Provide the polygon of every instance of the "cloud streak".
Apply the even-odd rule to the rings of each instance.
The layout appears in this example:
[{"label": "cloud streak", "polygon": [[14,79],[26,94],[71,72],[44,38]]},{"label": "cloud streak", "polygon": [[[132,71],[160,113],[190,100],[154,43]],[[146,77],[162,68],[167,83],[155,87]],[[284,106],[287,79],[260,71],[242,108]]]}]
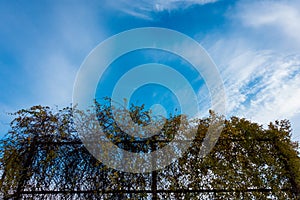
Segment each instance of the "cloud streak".
[{"label": "cloud streak", "polygon": [[176,10],[181,10],[189,8],[190,6],[197,5],[203,5],[217,2],[219,0],[152,0],[154,1],[142,0],[138,1],[134,0],[122,0],[118,1],[109,1],[109,5],[114,8],[134,17],[143,19],[148,20],[153,20],[153,14],[166,11],[170,12]]},{"label": "cloud streak", "polygon": [[300,4],[296,1],[268,1],[241,1],[227,14],[228,18],[233,25],[226,33],[217,33],[213,36],[209,37],[209,35],[203,43],[208,47],[208,51],[211,55],[219,67],[223,78],[227,94],[227,103],[228,115],[235,115],[247,118],[259,123],[265,124],[278,119],[292,119],[292,127],[296,127],[293,133],[296,139],[300,138],[298,122],[300,118],[300,105],[299,101],[300,97],[300,35],[299,37],[300,27],[298,20],[300,17]]},{"label": "cloud streak", "polygon": [[[298,131],[297,121],[300,117],[300,55],[281,52],[273,50],[264,50],[250,49],[245,45],[241,45],[232,40],[220,39],[207,50],[214,59],[221,72],[221,75],[223,79],[227,97],[227,112],[228,116],[235,116],[244,117],[259,123],[265,124],[278,119],[293,119],[292,124],[295,128],[294,137],[299,139],[300,135]],[[224,53],[227,56],[223,57]]]},{"label": "cloud streak", "polygon": [[300,25],[299,21],[300,15],[300,2],[295,0],[287,1],[282,1],[265,0],[261,1],[243,1],[237,4],[234,14],[231,14],[232,19],[237,21],[241,23],[244,27],[249,28],[256,32],[261,34],[261,37],[267,36],[273,39],[277,38],[276,44],[277,43],[292,45],[296,43],[297,47],[300,43]]},{"label": "cloud streak", "polygon": [[[7,39],[1,41],[3,45],[0,49],[9,49],[10,54],[5,59],[4,64],[0,61],[1,71],[8,72],[1,77],[2,97],[0,104],[0,131],[4,132],[11,119],[6,113],[12,112],[38,104],[63,107],[68,106],[72,103],[72,98],[73,84],[78,70],[85,57],[105,36],[105,32],[101,28],[101,21],[97,17],[98,7],[87,4],[65,5],[61,4],[41,5],[39,10],[34,10],[26,5],[14,5],[6,7],[7,10],[14,9],[18,12],[6,20],[1,20],[0,25],[6,28],[0,34],[5,34]],[[43,14],[38,13],[41,9]]]}]

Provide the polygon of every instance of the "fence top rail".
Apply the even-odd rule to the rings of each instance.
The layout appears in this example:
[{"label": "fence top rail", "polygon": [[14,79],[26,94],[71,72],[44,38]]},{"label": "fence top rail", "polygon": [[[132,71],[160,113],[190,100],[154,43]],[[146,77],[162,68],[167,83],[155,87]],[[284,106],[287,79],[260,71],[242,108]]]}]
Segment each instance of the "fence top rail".
[{"label": "fence top rail", "polygon": [[[251,192],[262,192],[262,193],[266,192],[270,192],[274,191],[270,188],[249,188],[247,189],[186,189],[166,190],[159,190],[159,189],[154,192],[155,191],[148,189],[150,190],[66,190],[54,191],[48,190],[28,191],[21,191],[21,194],[85,194],[89,193],[94,194],[92,193],[109,194],[115,194],[124,193],[128,194],[149,193],[223,193],[242,192],[246,192],[244,193]],[[281,191],[290,191],[290,189],[286,188],[282,188]]]}]

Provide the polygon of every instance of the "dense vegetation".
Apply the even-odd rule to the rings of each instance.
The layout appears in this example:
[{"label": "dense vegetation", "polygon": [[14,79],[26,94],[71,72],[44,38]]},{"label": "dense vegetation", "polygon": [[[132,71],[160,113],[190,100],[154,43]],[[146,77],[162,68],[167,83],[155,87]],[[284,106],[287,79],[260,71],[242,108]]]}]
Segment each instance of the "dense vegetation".
[{"label": "dense vegetation", "polygon": [[[272,122],[266,130],[261,126],[244,119],[233,117],[224,121],[222,133],[215,147],[205,158],[199,156],[200,147],[214,114],[207,118],[197,120],[197,135],[189,149],[182,157],[164,169],[148,173],[142,173],[138,174],[121,172],[107,167],[93,157],[86,149],[80,140],[74,126],[72,114],[74,110],[67,108],[55,111],[49,107],[35,106],[28,109],[24,109],[15,113],[15,118],[11,123],[11,129],[0,144],[0,198],[7,199],[298,199],[300,192],[300,167],[299,148],[297,143],[291,141],[291,129],[290,124],[287,120]],[[108,106],[97,105],[98,119],[113,142],[120,147],[132,152],[151,151],[151,144],[155,144],[159,148],[171,141],[181,120],[178,116],[169,117],[159,135],[154,136],[144,141],[135,142],[114,125],[115,123]],[[143,110],[143,107],[132,106],[130,110],[131,116],[135,122],[142,125],[149,122],[149,113]],[[131,141],[129,145],[126,141]]]}]

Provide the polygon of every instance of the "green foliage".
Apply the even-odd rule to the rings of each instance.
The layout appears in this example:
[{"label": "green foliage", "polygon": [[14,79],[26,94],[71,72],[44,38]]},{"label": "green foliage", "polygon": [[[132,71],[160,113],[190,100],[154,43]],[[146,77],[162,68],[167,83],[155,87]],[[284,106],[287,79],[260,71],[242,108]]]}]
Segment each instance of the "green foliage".
[{"label": "green foliage", "polygon": [[[183,157],[179,159],[164,169],[152,173],[134,174],[121,172],[108,168],[94,158],[83,146],[75,129],[72,116],[74,112],[81,112],[70,108],[54,111],[48,107],[36,106],[29,109],[24,109],[14,113],[15,118],[11,123],[11,129],[4,139],[0,142],[0,198],[9,199],[151,199],[153,190],[158,191],[157,198],[164,199],[298,199],[300,192],[300,164],[298,143],[291,141],[291,127],[287,120],[272,122],[266,130],[256,123],[235,117],[225,120],[221,136],[212,150],[204,159],[199,153],[204,147],[202,143],[211,122],[217,118],[213,111],[208,118],[195,120],[198,130],[193,143]],[[124,149],[134,152],[149,152],[153,150],[153,142],[158,149],[169,143],[180,130],[179,123],[189,123],[183,116],[172,116],[164,121],[163,127],[158,134],[147,139],[141,140],[128,135],[119,128],[114,119],[116,117],[124,117],[122,112],[128,112],[135,123],[143,126],[151,123],[150,112],[139,106],[132,106],[129,111],[123,110],[118,116],[114,116],[110,107],[96,104],[94,111],[100,124],[113,143]],[[82,112],[82,118],[90,117]]]}]

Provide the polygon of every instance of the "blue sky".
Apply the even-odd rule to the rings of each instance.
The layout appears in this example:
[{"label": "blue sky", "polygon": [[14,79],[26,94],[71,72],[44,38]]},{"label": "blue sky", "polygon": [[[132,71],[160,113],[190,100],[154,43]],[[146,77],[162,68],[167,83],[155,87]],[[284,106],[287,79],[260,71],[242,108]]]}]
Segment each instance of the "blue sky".
[{"label": "blue sky", "polygon": [[243,0],[239,1],[221,0],[158,0],[148,1],[144,0],[86,1],[17,1],[1,0],[0,5],[0,124],[1,135],[7,130],[10,118],[6,113],[38,104],[63,107],[69,105],[72,101],[72,92],[76,74],[82,62],[92,49],[102,41],[115,34],[129,29],[141,27],[161,27],[173,29],[181,32],[191,37],[200,43],[208,52],[218,67],[225,86],[227,98],[227,115],[238,115],[263,124],[278,119],[290,118],[293,128],[293,139],[300,141],[300,22],[300,2],[296,0],[284,1],[276,0]]}]

